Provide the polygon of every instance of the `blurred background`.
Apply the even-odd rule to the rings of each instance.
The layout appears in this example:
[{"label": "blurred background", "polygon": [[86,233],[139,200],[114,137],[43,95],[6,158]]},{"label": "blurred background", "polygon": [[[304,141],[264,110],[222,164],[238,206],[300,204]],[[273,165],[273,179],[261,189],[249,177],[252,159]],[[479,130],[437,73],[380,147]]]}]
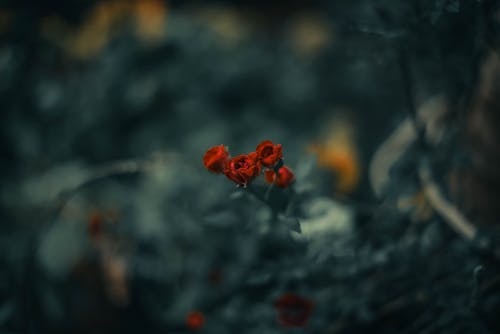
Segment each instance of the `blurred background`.
[{"label": "blurred background", "polygon": [[[475,224],[495,230],[498,219],[500,140],[498,133],[500,10],[497,1],[449,0],[346,0],[240,1],[154,0],[0,0],[0,272],[0,329],[7,333],[205,332],[210,333],[299,333],[425,333],[494,332],[499,329],[498,262],[488,262],[444,223],[422,191],[417,169],[422,160],[430,161],[442,191]],[[285,163],[297,173],[294,193],[274,189],[268,206],[224,178],[206,172],[201,159],[207,148],[224,143],[233,155],[249,152],[266,138],[283,145]]]}]

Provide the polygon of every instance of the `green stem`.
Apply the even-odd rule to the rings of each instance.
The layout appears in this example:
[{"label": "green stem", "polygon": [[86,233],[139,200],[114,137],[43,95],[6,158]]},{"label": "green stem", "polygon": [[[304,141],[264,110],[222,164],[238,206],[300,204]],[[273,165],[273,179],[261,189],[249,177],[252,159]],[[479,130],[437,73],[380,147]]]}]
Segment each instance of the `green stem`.
[{"label": "green stem", "polygon": [[[271,220],[275,220],[278,214],[278,213],[270,204],[267,200],[267,199],[266,195],[262,196],[250,185],[244,188],[246,190],[257,199],[268,207],[270,208],[271,212],[272,215]],[[267,190],[266,193],[267,195]]]}]

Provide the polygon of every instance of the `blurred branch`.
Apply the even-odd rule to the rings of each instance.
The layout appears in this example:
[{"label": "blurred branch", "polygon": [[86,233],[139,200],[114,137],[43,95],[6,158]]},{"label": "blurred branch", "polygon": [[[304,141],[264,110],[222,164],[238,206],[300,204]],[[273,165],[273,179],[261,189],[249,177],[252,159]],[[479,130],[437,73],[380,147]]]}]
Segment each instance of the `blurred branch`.
[{"label": "blurred branch", "polygon": [[497,246],[491,236],[487,234],[480,233],[479,229],[460,212],[457,207],[448,201],[442,193],[437,184],[432,177],[430,168],[427,161],[423,161],[420,165],[418,172],[424,193],[430,204],[433,208],[454,231],[472,244],[476,248],[487,253],[488,255],[492,255],[495,260],[500,260],[500,247]]},{"label": "blurred branch", "polygon": [[418,171],[424,192],[431,205],[442,218],[447,222],[450,227],[467,240],[472,241],[477,237],[477,230],[473,224],[469,222],[465,216],[453,205],[445,199],[438,186],[432,178],[430,169],[427,163],[421,163]]},{"label": "blurred branch", "polygon": [[72,197],[79,191],[89,185],[100,180],[116,176],[139,174],[152,170],[156,166],[165,163],[167,155],[163,153],[155,154],[150,158],[145,160],[130,160],[111,163],[111,164],[96,168],[90,171],[90,177],[73,187],[62,191],[57,197],[56,212],[59,212]]}]

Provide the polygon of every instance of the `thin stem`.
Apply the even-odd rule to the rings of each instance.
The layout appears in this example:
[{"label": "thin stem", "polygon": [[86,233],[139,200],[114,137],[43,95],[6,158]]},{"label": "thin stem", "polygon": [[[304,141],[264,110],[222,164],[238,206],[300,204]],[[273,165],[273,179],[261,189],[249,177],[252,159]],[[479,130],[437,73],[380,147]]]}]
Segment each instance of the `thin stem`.
[{"label": "thin stem", "polygon": [[267,200],[266,196],[262,196],[250,185],[244,188],[243,188],[255,198],[261,202],[268,207],[271,211],[271,220],[275,220],[278,215],[278,213],[273,206],[271,206],[269,202]]},{"label": "thin stem", "polygon": [[265,193],[264,198],[266,201],[269,200],[270,195],[272,191],[273,190],[275,185],[274,182],[270,184],[267,189]]},{"label": "thin stem", "polygon": [[255,197],[258,200],[263,203],[267,206],[271,207],[269,203],[267,202],[266,198],[262,196],[250,185],[247,185],[249,186],[242,188],[245,190]]}]

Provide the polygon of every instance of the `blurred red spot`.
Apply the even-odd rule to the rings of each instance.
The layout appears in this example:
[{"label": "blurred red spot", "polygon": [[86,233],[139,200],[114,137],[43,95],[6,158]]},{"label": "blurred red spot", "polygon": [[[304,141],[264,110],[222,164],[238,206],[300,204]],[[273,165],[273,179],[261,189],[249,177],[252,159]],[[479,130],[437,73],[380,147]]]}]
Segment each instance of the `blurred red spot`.
[{"label": "blurred red spot", "polygon": [[308,299],[301,297],[291,293],[287,293],[278,298],[275,302],[274,305],[278,312],[278,319],[281,324],[286,327],[298,327],[305,326],[312,312],[314,305],[312,301]]},{"label": "blurred red spot", "polygon": [[103,222],[104,218],[100,212],[94,212],[92,213],[91,213],[88,219],[88,232],[91,237],[95,237],[99,236],[102,232]]},{"label": "blurred red spot", "polygon": [[196,311],[192,311],[187,315],[186,320],[186,325],[189,329],[194,330],[198,330],[202,328],[204,324],[205,320],[205,318],[202,312]]}]

